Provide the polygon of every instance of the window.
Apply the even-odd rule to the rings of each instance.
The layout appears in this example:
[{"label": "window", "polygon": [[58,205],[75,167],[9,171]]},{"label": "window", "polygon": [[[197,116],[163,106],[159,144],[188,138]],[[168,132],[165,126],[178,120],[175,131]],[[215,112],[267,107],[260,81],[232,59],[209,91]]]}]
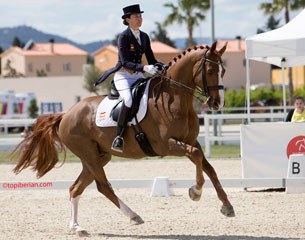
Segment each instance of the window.
[{"label": "window", "polygon": [[51,72],[51,65],[52,64],[48,63],[46,65],[46,70],[47,72]]},{"label": "window", "polygon": [[28,65],[28,72],[33,72],[33,65],[34,64],[30,63]]},{"label": "window", "polygon": [[66,63],[64,64],[63,65],[63,71],[66,72],[70,72],[71,70],[70,63]]}]

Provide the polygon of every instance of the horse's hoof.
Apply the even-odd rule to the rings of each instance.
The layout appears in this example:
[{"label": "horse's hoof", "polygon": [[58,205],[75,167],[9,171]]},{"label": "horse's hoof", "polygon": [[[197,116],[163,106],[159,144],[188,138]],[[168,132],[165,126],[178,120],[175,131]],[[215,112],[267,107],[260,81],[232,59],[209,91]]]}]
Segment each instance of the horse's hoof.
[{"label": "horse's hoof", "polygon": [[199,201],[201,197],[202,192],[201,190],[197,190],[194,185],[193,187],[189,188],[189,196],[191,200],[195,201]]},{"label": "horse's hoof", "polygon": [[131,217],[130,221],[132,225],[137,225],[145,223],[144,222],[140,216],[136,216],[132,218]]},{"label": "horse's hoof", "polygon": [[79,226],[76,226],[70,229],[70,231],[71,234],[74,234],[80,237],[87,237],[91,235],[84,229]]},{"label": "horse's hoof", "polygon": [[229,217],[235,217],[235,214],[233,206],[229,205],[231,206],[228,206],[222,205],[222,207],[220,211],[224,216]]},{"label": "horse's hoof", "polygon": [[85,230],[78,230],[80,231],[76,231],[76,235],[79,237],[88,237],[91,235]]}]

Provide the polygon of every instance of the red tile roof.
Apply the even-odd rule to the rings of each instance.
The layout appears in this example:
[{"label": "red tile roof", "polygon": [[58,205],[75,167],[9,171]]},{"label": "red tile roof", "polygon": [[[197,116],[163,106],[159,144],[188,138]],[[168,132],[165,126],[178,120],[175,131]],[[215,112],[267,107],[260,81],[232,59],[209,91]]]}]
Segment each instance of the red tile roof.
[{"label": "red tile roof", "polygon": [[218,40],[217,43],[218,48],[220,48],[227,42],[228,42],[227,49],[226,47],[226,52],[236,52],[245,51],[245,40],[241,39],[235,39],[231,40]]},{"label": "red tile roof", "polygon": [[33,47],[32,48],[28,50],[24,50],[18,47],[12,47],[7,51],[13,51],[17,52],[22,55],[27,56],[44,56],[63,55],[67,55],[71,56],[76,55],[88,55],[88,53],[70,44],[66,43],[56,43],[50,44],[52,43],[34,43]]},{"label": "red tile roof", "polygon": [[[172,47],[161,42],[157,41],[152,41],[151,43],[151,47],[154,53],[180,53],[180,50]],[[105,46],[99,49],[92,54],[95,55],[96,55],[102,52],[102,51],[109,50],[118,53],[118,49],[116,46],[110,45],[105,45]]]}]

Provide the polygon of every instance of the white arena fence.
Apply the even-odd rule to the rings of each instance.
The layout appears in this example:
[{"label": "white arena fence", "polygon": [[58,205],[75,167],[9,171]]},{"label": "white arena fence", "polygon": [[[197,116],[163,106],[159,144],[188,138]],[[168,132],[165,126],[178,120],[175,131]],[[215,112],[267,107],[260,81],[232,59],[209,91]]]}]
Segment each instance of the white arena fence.
[{"label": "white arena fence", "polygon": [[[224,142],[238,142],[240,145],[240,124],[244,122],[248,118],[248,114],[243,113],[241,114],[206,114],[202,117],[204,117],[204,134],[202,131],[199,133],[199,137],[204,137],[205,153],[206,157],[210,157],[211,153],[211,146],[216,140],[220,145]],[[251,120],[255,121],[256,120],[260,120],[272,122],[273,121],[283,121],[285,114],[282,112],[272,113],[251,113]],[[240,123],[234,131],[227,131],[223,130],[224,125],[223,124],[223,120],[234,120]],[[213,120],[217,120],[217,132],[211,131],[213,124]]]},{"label": "white arena fence", "polygon": [[23,119],[0,119],[0,129],[2,128],[4,129],[4,133],[7,134],[8,132],[8,128],[11,127],[25,127],[23,128],[27,129],[34,124],[33,123],[37,120],[35,119],[30,119],[27,118]]},{"label": "white arena fence", "polygon": [[[305,188],[305,178],[258,178],[252,179],[220,179],[221,184],[225,188],[275,188],[298,187]],[[75,182],[73,181],[56,180],[58,181],[0,181],[0,191],[8,191],[31,190],[56,190],[61,189],[68,190],[70,186]],[[143,180],[110,180],[112,187],[120,189],[125,188],[150,188],[153,193],[156,187],[161,187],[154,184],[159,177],[158,177],[153,180],[141,179]],[[168,189],[181,188],[188,188],[195,185],[195,180],[177,179],[172,180],[168,179],[167,185]],[[212,182],[207,178],[203,188],[209,188],[213,187]],[[94,189],[96,188],[95,183],[93,183],[87,188]],[[163,178],[168,178],[166,177],[160,177]]]},{"label": "white arena fence", "polygon": [[[204,119],[204,126],[200,127],[199,138],[199,142],[205,146],[205,153],[206,157],[211,157],[211,145],[216,142],[221,145],[225,142],[232,142],[240,144],[240,124],[243,123],[249,116],[245,113],[236,113],[232,114],[219,113],[215,114],[202,114],[198,115],[199,118]],[[268,121],[283,121],[285,116],[283,112],[275,112],[280,107],[269,107],[269,113],[251,113],[251,119],[255,121],[255,120]],[[4,127],[4,134],[8,134],[8,127],[18,127],[23,126],[26,130],[34,123],[36,119],[0,119],[0,129]],[[0,138],[0,145],[6,144],[4,142],[10,141],[12,143],[17,143],[21,140],[16,138],[5,139]],[[222,123],[227,120],[233,120],[239,124],[227,125]],[[213,129],[214,125],[213,121],[217,121],[217,130],[216,133]],[[257,107],[254,109],[266,110],[266,107]],[[234,108],[228,110],[240,111],[242,108]],[[228,130],[229,125],[234,127]]]}]

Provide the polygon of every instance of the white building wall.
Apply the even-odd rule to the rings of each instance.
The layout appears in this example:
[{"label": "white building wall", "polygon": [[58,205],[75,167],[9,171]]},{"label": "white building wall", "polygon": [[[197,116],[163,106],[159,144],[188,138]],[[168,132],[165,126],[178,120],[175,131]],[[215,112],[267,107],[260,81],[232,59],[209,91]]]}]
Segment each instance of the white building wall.
[{"label": "white building wall", "polygon": [[35,93],[37,99],[37,103],[40,108],[40,102],[62,102],[63,106],[63,111],[66,111],[73,106],[76,102],[78,97],[82,99],[93,95],[91,94],[85,89],[83,87],[85,81],[83,76],[68,76],[66,77],[38,77],[16,78],[0,78],[0,87],[1,91],[5,91],[12,90],[16,93],[32,92]]}]

